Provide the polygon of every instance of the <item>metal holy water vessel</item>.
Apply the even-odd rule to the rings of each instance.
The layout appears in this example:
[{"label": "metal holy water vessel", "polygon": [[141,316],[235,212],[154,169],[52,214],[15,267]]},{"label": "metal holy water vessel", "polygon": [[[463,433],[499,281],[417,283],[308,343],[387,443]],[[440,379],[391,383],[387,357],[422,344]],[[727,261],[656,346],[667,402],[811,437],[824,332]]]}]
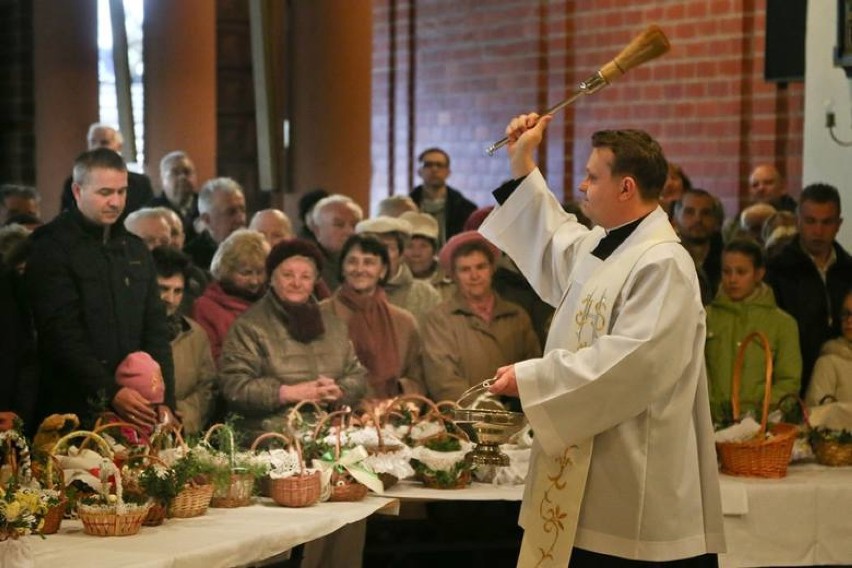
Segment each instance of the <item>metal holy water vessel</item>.
[{"label": "metal holy water vessel", "polygon": [[[510,457],[500,450],[500,445],[507,443],[512,436],[520,431],[526,425],[526,418],[524,414],[495,408],[476,408],[477,400],[474,400],[473,406],[457,408],[451,411],[451,418],[457,426],[463,430],[476,445],[474,449],[467,455],[476,465],[497,466],[508,466],[510,462]],[[484,394],[491,385],[492,380],[486,380],[466,391],[458,400],[459,405],[474,394]]]}]

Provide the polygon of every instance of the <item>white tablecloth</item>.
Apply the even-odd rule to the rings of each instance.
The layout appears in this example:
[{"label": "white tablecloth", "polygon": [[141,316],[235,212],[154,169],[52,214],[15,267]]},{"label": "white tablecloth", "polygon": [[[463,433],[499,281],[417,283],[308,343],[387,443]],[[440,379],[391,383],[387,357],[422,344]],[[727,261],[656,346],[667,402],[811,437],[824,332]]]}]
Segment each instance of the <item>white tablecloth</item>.
[{"label": "white tablecloth", "polygon": [[733,567],[828,565],[852,565],[852,468],[832,468],[811,464],[790,466],[786,478],[769,480],[721,475],[720,480],[728,553],[720,556],[720,567]]},{"label": "white tablecloth", "polygon": [[206,515],[190,519],[169,519],[160,527],[144,527],[137,535],[125,537],[99,537],[84,535],[80,521],[63,521],[60,532],[43,540],[36,537],[27,537],[34,552],[36,567],[53,568],[187,568],[191,567],[208,568],[240,566],[272,557],[303,543],[325,536],[348,524],[365,518],[383,508],[392,508],[397,503],[392,499],[370,495],[360,503],[322,503],[308,508],[292,509],[279,507],[266,500],[252,506],[232,509],[210,509]]},{"label": "white tablecloth", "polygon": [[524,485],[497,485],[474,482],[468,487],[461,489],[450,489],[446,490],[426,488],[421,483],[412,481],[400,481],[382,495],[386,497],[390,497],[405,501],[522,501]]}]

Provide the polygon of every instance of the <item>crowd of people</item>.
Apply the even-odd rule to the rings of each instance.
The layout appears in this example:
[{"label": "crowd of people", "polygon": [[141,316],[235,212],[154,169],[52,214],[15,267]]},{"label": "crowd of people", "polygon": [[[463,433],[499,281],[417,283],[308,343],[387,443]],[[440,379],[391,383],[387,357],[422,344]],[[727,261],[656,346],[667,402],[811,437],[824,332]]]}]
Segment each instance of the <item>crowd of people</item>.
[{"label": "crowd of people", "polygon": [[[62,192],[62,214],[43,224],[39,193],[32,187],[3,185],[2,271],[3,331],[2,410],[21,416],[31,426],[52,412],[73,412],[90,419],[109,409],[134,424],[150,427],[160,419],[177,419],[190,434],[232,412],[242,416],[249,430],[276,430],[287,407],[306,399],[330,406],[357,405],[362,400],[415,392],[439,400],[452,399],[512,363],[541,357],[558,298],[541,299],[513,260],[476,231],[494,208],[479,208],[448,184],[451,157],[439,148],[429,148],[418,157],[421,182],[409,195],[384,199],[376,215],[366,219],[362,208],[348,196],[317,190],[303,196],[296,224],[281,210],[266,209],[247,216],[245,196],[237,180],[219,177],[199,185],[191,157],[181,150],[168,153],[160,164],[157,196],[149,177],[129,171],[120,156],[121,134],[107,125],[93,124],[88,135],[89,150],[79,156]],[[718,425],[730,420],[732,374],[737,346],[751,331],[763,331],[770,341],[773,360],[773,400],[795,393],[815,405],[828,396],[849,400],[852,382],[843,371],[852,365],[852,258],[835,240],[842,220],[838,189],[824,184],[805,186],[797,201],[788,192],[776,167],[759,164],[749,179],[749,205],[727,221],[720,201],[712,192],[694,187],[682,169],[672,163],[658,202],[694,263],[707,316],[706,361],[713,419]],[[116,380],[116,371],[131,354],[149,353],[163,379],[164,397],[156,404]],[[759,410],[763,394],[763,353],[756,344],[747,348],[740,396],[747,411]],[[583,211],[570,203],[563,208],[591,227]],[[517,409],[517,400],[503,396],[502,403]]]}]

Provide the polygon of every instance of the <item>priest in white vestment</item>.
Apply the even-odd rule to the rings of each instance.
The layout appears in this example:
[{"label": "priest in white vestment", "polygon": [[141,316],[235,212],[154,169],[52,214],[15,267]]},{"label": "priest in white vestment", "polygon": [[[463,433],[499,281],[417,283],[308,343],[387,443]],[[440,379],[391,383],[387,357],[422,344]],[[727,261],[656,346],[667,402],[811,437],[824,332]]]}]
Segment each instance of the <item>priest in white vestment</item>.
[{"label": "priest in white vestment", "polygon": [[479,230],[514,260],[542,299],[557,308],[543,356],[499,369],[491,391],[518,396],[534,432],[535,446],[520,519],[525,534],[518,566],[574,566],[637,566],[646,561],[683,566],[717,566],[716,553],[724,551],[723,524],[704,360],[705,320],[694,262],[682,247],[658,201],[668,168],[660,146],[643,131],[628,130],[596,132],[582,185],[583,210],[597,225],[589,230],[560,208],[533,159],[551,117],[520,115],[507,126],[512,180],[494,192],[499,204]]}]

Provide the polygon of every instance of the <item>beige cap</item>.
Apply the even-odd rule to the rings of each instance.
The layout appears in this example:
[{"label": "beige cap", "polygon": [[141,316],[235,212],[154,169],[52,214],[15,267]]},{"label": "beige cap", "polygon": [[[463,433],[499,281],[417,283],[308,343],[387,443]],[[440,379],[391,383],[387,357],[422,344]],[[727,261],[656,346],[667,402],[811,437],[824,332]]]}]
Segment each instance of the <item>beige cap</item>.
[{"label": "beige cap", "polygon": [[432,239],[437,241],[439,237],[439,230],[438,223],[432,215],[426,213],[414,212],[405,212],[399,218],[408,222],[412,229],[410,234],[413,236],[420,236]]},{"label": "beige cap", "polygon": [[412,233],[412,227],[409,222],[400,218],[396,218],[387,216],[379,216],[361,221],[356,225],[355,230],[358,234],[366,233],[381,234],[396,232],[410,236]]}]

